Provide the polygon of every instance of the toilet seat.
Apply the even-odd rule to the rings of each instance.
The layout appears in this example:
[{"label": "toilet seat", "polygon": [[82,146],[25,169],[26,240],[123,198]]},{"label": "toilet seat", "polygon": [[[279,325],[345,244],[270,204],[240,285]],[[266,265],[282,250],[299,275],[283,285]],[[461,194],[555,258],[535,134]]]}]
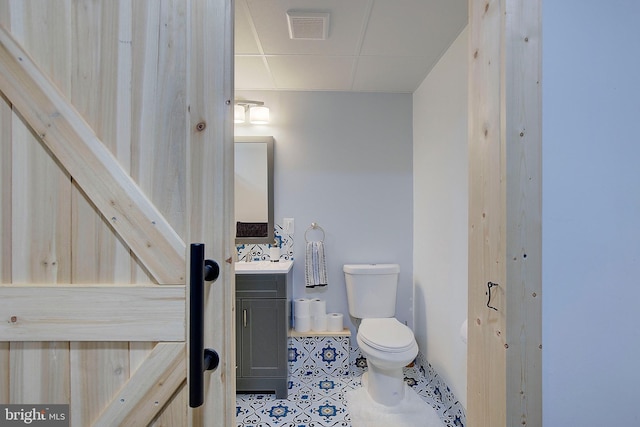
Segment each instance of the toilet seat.
[{"label": "toilet seat", "polygon": [[358,330],[358,335],[362,342],[377,350],[390,353],[400,353],[408,350],[415,346],[415,339],[412,330],[394,318],[370,318],[363,319]]}]

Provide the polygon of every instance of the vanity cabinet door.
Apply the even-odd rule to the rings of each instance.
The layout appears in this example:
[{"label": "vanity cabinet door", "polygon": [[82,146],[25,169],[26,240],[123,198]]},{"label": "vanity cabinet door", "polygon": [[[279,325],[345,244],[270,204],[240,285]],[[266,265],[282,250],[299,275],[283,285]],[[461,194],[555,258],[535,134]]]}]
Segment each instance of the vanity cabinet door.
[{"label": "vanity cabinet door", "polygon": [[264,378],[269,377],[287,377],[287,352],[286,335],[287,331],[286,318],[286,299],[272,299],[250,298],[242,299],[240,312],[242,317],[240,325],[241,331],[241,357],[240,364],[242,377]]},{"label": "vanity cabinet door", "polygon": [[236,275],[236,379],[237,392],[270,392],[275,391],[277,399],[287,398],[288,389],[288,354],[287,337],[290,316],[288,290],[289,279],[283,274],[250,274],[246,275]]}]

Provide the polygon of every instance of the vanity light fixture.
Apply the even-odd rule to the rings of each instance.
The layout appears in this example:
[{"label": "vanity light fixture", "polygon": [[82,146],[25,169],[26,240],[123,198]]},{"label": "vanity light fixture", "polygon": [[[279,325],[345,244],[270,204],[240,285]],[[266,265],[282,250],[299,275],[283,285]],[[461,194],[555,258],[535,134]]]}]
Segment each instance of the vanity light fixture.
[{"label": "vanity light fixture", "polygon": [[249,112],[249,120],[251,124],[267,124],[270,120],[270,113],[269,108],[264,106],[264,102],[259,101],[241,100],[236,100],[234,108],[234,123],[245,123],[247,109]]}]

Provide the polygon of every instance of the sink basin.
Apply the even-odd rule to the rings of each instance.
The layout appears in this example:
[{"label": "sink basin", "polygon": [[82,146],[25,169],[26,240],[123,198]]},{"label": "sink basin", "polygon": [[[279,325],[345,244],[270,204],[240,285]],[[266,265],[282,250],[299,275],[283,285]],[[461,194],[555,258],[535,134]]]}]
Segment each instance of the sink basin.
[{"label": "sink basin", "polygon": [[280,262],[263,261],[241,262],[235,262],[235,270],[236,274],[284,274],[289,272],[293,265],[293,261],[278,261]]}]

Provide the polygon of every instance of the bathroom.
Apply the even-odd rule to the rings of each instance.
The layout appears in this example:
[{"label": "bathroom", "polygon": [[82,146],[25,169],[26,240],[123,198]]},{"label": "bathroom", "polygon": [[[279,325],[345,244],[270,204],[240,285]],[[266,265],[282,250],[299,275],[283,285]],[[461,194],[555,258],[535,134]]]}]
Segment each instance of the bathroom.
[{"label": "bathroom", "polygon": [[[637,394],[640,352],[637,323],[638,279],[639,146],[637,138],[639,56],[628,53],[638,51],[640,3],[615,1],[606,3],[566,1],[544,3],[544,72],[543,239],[544,289],[542,384],[545,426],[638,425]],[[153,283],[183,283],[147,275],[146,264],[165,265],[139,238],[137,250],[147,261],[122,245],[121,237],[131,237],[105,204],[94,210],[88,191],[113,175],[64,161],[42,141],[20,112],[26,100],[22,78],[4,86],[0,108],[1,146],[0,268],[3,314],[36,306],[35,322],[23,322],[20,314],[6,316],[0,346],[0,402],[71,403],[73,425],[89,425],[103,413],[138,416],[143,392],[126,401],[119,393],[154,383],[148,373],[162,376],[169,368],[184,372],[182,363],[185,315],[184,290],[170,286],[149,287]],[[304,180],[286,183],[287,189],[316,208],[312,212],[279,189],[277,217],[295,218],[294,255],[299,262],[303,233],[313,221],[325,229],[330,277],[329,288],[313,293],[327,299],[329,311],[342,311],[340,264],[384,256],[384,262],[397,260],[401,268],[398,317],[412,324],[421,351],[467,410],[479,397],[465,396],[464,347],[459,331],[467,299],[460,278],[465,276],[464,223],[464,167],[454,159],[465,155],[464,59],[467,52],[462,32],[426,80],[406,99],[383,106],[392,95],[354,95],[340,118],[331,112],[345,99],[342,95],[314,92],[305,100],[284,92],[246,92],[272,107],[272,127],[238,129],[249,133],[273,135],[286,153],[306,167],[278,156],[279,168]],[[189,35],[223,34],[213,2],[89,2],[5,2],[0,3],[2,26],[23,45],[25,55],[4,57],[24,74],[38,71],[27,58],[46,65],[44,75],[62,86],[80,112],[65,107],[56,120],[90,125],[104,142],[118,155],[118,165],[110,155],[102,159],[112,172],[131,166],[145,188],[166,189],[165,182],[178,187],[177,191],[154,191],[153,199],[184,233],[187,228],[183,196],[190,194],[185,179],[188,163],[200,160],[208,167],[219,153],[187,150],[217,131],[216,116],[231,98],[211,86],[212,78],[186,72],[194,66],[217,64],[213,37],[187,40]],[[155,409],[146,411],[149,422],[157,416],[157,425],[187,425],[186,417],[203,413],[188,407],[182,373],[150,399]],[[361,155],[393,177],[387,162],[370,153],[398,145],[408,187],[396,188],[376,180],[387,193],[367,189],[374,174],[364,177]],[[391,107],[408,102],[407,139],[377,138],[387,129],[362,115],[376,109],[384,110],[384,121],[398,119]],[[231,420],[233,405],[224,405],[225,417],[215,404],[233,394],[217,392],[205,407],[208,418]],[[233,304],[223,284],[231,282],[227,273],[210,289],[217,304],[230,312]],[[82,286],[84,291],[64,300],[75,308],[66,311],[46,302],[69,288],[52,284]],[[208,376],[210,386],[219,391],[232,386],[219,380],[228,374],[227,357],[219,370]],[[97,284],[136,284],[118,287],[118,294],[129,296],[107,303]],[[210,243],[223,267],[232,269],[230,231],[223,250]],[[348,144],[365,134],[373,144],[343,160]],[[329,119],[343,124],[342,134],[320,138]],[[128,327],[111,328],[109,336],[85,326],[126,322]],[[504,407],[504,400],[484,393],[481,408]],[[330,169],[341,165],[341,183],[356,190],[345,196]],[[488,6],[528,7],[539,2],[486,2]],[[68,136],[59,140],[85,148],[88,139]],[[121,316],[123,301],[145,305]],[[64,320],[52,322],[43,308],[48,306]],[[329,107],[319,111],[310,108],[325,96]],[[230,329],[213,322],[215,339]],[[487,307],[484,293],[467,305]],[[171,294],[173,298],[146,298],[147,292]],[[24,341],[25,326],[32,335],[47,330],[44,342],[39,334]],[[227,356],[232,346],[217,343],[213,346]],[[172,356],[159,370],[157,354]],[[345,246],[356,259],[339,259]],[[27,296],[19,301],[6,297],[15,291]],[[394,210],[386,206],[401,198],[404,205]],[[156,230],[156,218],[147,218],[147,229]],[[77,166],[72,187],[67,169]],[[323,205],[320,195],[342,205]],[[483,11],[469,12],[469,18],[485,16]],[[487,370],[469,365],[468,374]],[[289,135],[302,122],[308,128]],[[219,99],[220,103],[186,102]],[[218,144],[210,145],[217,150],[230,151]],[[316,159],[328,159],[327,164],[319,166]],[[381,101],[368,106],[364,99]],[[327,145],[310,147],[314,140]],[[171,302],[171,317],[164,302]]]},{"label": "bathroom", "polygon": [[[460,335],[460,328],[466,318],[467,254],[466,56],[467,32],[461,26],[453,36],[451,48],[415,93],[387,93],[332,91],[236,90],[236,99],[257,100],[270,108],[270,123],[265,125],[239,124],[235,126],[236,139],[245,136],[272,136],[274,140],[274,215],[277,226],[282,226],[284,218],[294,218],[291,253],[283,248],[282,257],[293,256],[294,298],[320,298],[326,301],[328,312],[344,313],[344,325],[351,330],[351,343],[355,346],[356,325],[348,313],[343,264],[396,263],[400,268],[395,317],[414,331],[421,353],[450,389],[459,407],[466,405],[466,346]],[[328,286],[311,290],[304,288],[305,234],[313,222],[322,227],[327,261]],[[428,299],[459,301],[445,310]],[[320,235],[309,231],[311,239]]]}]

